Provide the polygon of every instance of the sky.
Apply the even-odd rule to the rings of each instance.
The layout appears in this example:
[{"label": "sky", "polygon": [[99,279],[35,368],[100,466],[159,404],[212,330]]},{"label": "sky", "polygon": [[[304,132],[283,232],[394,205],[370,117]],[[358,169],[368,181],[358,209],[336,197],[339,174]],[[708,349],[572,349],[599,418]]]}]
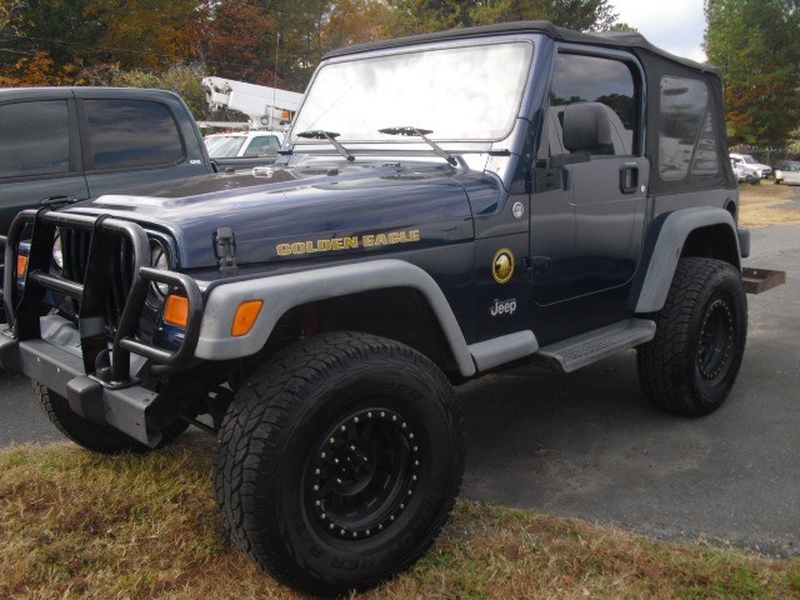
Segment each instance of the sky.
[{"label": "sky", "polygon": [[613,6],[618,15],[618,21],[626,23],[635,28],[653,44],[673,54],[701,62],[705,62],[706,56],[702,48],[703,36],[705,31],[704,0],[610,0],[609,4]]}]

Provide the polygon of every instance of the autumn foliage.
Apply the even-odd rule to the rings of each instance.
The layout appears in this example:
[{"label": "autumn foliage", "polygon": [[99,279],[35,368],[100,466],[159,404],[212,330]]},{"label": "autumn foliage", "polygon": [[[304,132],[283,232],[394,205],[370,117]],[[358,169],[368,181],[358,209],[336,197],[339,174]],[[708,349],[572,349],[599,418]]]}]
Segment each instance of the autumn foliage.
[{"label": "autumn foliage", "polygon": [[268,2],[255,0],[8,0],[0,0],[0,86],[113,84],[115,74],[132,70],[165,71],[176,65],[200,66],[203,73],[302,90],[322,55],[335,47],[389,36],[386,26],[389,4],[370,0],[280,0]]},{"label": "autumn foliage", "polygon": [[[607,0],[465,0],[135,0],[0,0],[0,86],[85,85],[181,85],[175,91],[185,94],[196,93],[201,75],[216,75],[303,92],[321,56],[335,48],[373,40],[456,27],[524,19],[549,19],[564,26],[586,30],[610,28],[616,17]],[[198,83],[190,85],[187,76],[198,77]]]}]

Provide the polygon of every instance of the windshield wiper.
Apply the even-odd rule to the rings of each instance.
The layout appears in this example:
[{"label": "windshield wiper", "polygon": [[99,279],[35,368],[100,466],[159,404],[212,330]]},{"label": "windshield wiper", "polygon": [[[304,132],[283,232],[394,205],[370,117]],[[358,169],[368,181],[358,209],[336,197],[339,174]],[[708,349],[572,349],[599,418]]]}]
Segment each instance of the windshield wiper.
[{"label": "windshield wiper", "polygon": [[434,151],[438,155],[446,160],[450,165],[455,166],[458,164],[456,159],[450,154],[433,141],[426,136],[434,132],[431,130],[422,129],[412,126],[399,126],[397,127],[391,127],[377,130],[381,133],[389,135],[397,135],[409,137],[419,137],[429,145]]},{"label": "windshield wiper", "polygon": [[337,142],[335,138],[339,136],[339,133],[322,130],[310,130],[296,134],[300,137],[310,139],[323,139],[329,141],[343,157],[350,162],[354,161],[355,157],[345,148],[341,144]]}]

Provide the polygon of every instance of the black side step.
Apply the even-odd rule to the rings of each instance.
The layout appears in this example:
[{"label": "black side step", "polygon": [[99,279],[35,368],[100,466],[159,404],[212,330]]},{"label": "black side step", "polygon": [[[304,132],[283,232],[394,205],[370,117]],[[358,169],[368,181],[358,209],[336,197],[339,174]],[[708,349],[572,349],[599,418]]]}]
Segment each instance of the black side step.
[{"label": "black side step", "polygon": [[622,351],[650,341],[654,338],[656,330],[656,323],[650,320],[631,318],[543,347],[534,356],[541,358],[547,365],[567,372],[571,372]]}]

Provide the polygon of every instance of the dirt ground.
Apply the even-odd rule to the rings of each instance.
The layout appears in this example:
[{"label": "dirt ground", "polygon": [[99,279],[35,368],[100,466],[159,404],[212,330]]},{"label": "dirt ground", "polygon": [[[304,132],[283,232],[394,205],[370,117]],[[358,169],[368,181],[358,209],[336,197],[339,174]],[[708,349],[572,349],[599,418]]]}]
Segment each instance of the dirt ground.
[{"label": "dirt ground", "polygon": [[759,228],[774,225],[789,225],[800,224],[800,186],[775,185],[772,180],[764,180],[760,184],[754,185],[745,184],[741,186],[740,205],[740,226],[750,228]]}]

